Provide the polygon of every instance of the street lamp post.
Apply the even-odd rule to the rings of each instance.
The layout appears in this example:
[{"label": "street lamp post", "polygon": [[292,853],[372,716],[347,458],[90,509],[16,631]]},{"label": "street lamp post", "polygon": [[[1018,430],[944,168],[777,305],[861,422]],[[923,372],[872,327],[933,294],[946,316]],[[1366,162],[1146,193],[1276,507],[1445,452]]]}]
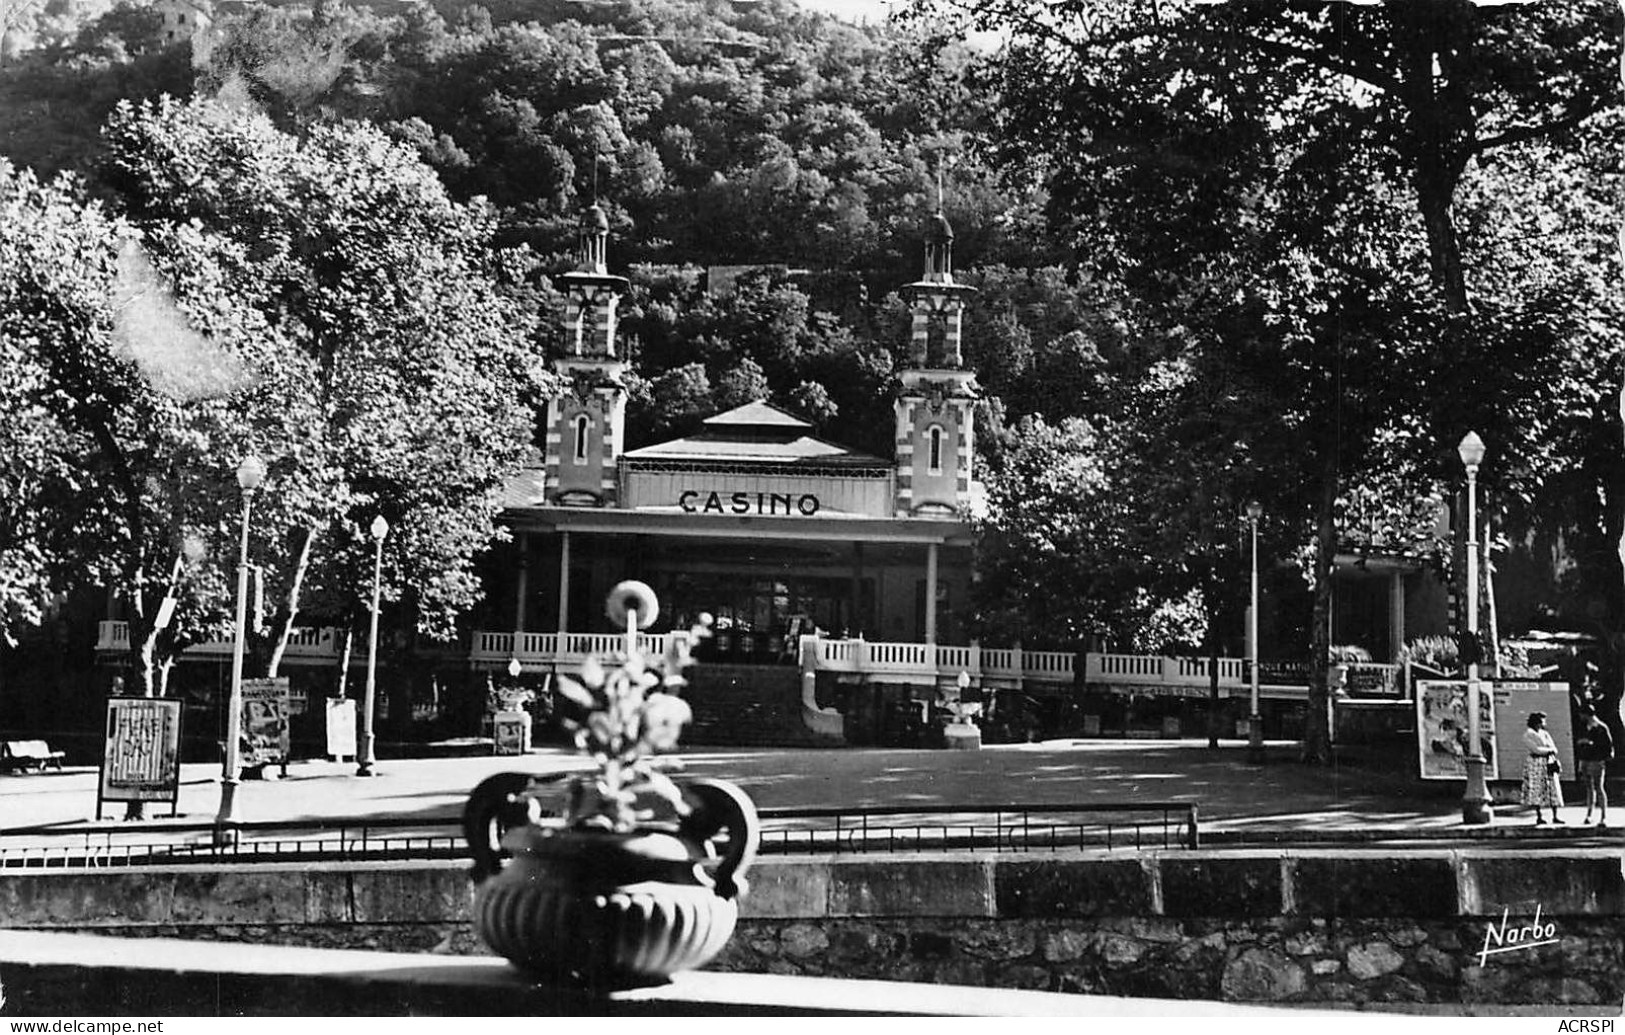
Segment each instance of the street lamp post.
[{"label": "street lamp post", "polygon": [[220,800],[215,827],[216,843],[226,843],[235,839],[236,793],[240,779],[241,755],[240,750],[243,664],[249,564],[248,559],[249,533],[252,496],[264,481],[266,471],[263,461],[250,453],[242,459],[236,471],[236,479],[242,494],[242,514],[231,684],[226,709],[225,738]]},{"label": "street lamp post", "polygon": [[1463,824],[1475,825],[1493,822],[1493,812],[1486,782],[1486,763],[1482,752],[1479,689],[1479,669],[1477,654],[1479,575],[1476,506],[1476,477],[1486,451],[1485,443],[1471,430],[1459,443],[1458,454],[1465,468],[1467,484],[1467,621],[1468,635],[1475,647],[1467,667],[1467,700],[1468,754],[1465,761],[1466,779],[1462,803]]},{"label": "street lamp post", "polygon": [[1258,630],[1259,588],[1258,543],[1258,523],[1262,513],[1262,505],[1255,500],[1246,505],[1250,536],[1250,600],[1247,622],[1247,647],[1249,659],[1250,689],[1250,708],[1248,726],[1249,739],[1248,756],[1250,762],[1262,764],[1265,759],[1262,718],[1260,708],[1259,637]]},{"label": "street lamp post", "polygon": [[382,545],[390,526],[382,515],[377,515],[371,525],[370,532],[375,541],[374,575],[371,601],[367,672],[363,705],[361,731],[361,747],[356,776],[372,776],[375,763],[375,740],[374,721],[376,686],[376,653],[380,594]]}]

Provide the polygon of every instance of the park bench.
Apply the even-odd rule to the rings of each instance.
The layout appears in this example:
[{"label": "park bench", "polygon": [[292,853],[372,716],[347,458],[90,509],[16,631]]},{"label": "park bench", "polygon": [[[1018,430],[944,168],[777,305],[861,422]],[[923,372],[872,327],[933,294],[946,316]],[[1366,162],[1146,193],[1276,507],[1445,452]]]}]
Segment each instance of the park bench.
[{"label": "park bench", "polygon": [[0,770],[9,771],[26,770],[43,770],[49,765],[61,770],[64,752],[51,750],[46,741],[39,740],[0,741]]}]

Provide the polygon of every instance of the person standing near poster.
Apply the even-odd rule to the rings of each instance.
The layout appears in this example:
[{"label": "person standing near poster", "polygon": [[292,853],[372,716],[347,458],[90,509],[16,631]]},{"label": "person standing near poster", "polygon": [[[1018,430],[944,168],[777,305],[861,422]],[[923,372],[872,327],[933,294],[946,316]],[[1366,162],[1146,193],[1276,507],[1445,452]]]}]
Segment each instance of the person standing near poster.
[{"label": "person standing near poster", "polygon": [[1606,828],[1607,799],[1605,781],[1607,764],[1614,756],[1613,738],[1607,726],[1589,707],[1584,713],[1584,725],[1576,740],[1576,752],[1586,795],[1586,812],[1582,824],[1590,824],[1593,807],[1600,807],[1598,829]]},{"label": "person standing near poster", "polygon": [[1542,807],[1551,807],[1553,824],[1564,824],[1557,811],[1564,805],[1559,780],[1561,767],[1555,742],[1545,728],[1546,713],[1539,711],[1529,713],[1524,738],[1527,755],[1524,768],[1521,798],[1522,804],[1534,807],[1536,817],[1535,826],[1544,825]]}]

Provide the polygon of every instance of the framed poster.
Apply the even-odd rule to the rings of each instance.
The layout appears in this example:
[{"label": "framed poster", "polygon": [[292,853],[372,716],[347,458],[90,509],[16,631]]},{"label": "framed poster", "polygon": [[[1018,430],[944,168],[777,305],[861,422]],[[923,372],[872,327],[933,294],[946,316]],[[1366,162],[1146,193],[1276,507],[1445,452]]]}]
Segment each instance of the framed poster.
[{"label": "framed poster", "polygon": [[98,786],[97,819],[101,818],[103,801],[169,801],[172,815],[177,812],[180,771],[180,739],[183,710],[179,699],[133,697],[108,698],[103,757]]},{"label": "framed poster", "polygon": [[1403,699],[1403,688],[1400,678],[1400,669],[1394,665],[1353,663],[1348,665],[1346,682],[1344,688],[1348,697],[1362,699],[1399,700]]},{"label": "framed poster", "polygon": [[528,712],[516,711],[504,711],[496,714],[493,721],[494,753],[498,755],[515,755],[527,753],[530,747],[530,727],[531,717]]},{"label": "framed poster", "polygon": [[346,757],[357,758],[358,747],[356,725],[356,703],[352,698],[326,698],[326,753],[336,760]]},{"label": "framed poster", "polygon": [[[1465,761],[1469,750],[1468,739],[1466,681],[1418,681],[1416,685],[1416,710],[1420,779],[1466,779]],[[1481,681],[1478,685],[1480,705],[1480,737],[1486,760],[1486,776],[1493,776],[1496,771],[1495,711],[1489,682]]]},{"label": "framed poster", "polygon": [[1573,732],[1570,707],[1569,686],[1566,682],[1495,681],[1492,685],[1497,715],[1496,729],[1499,769],[1493,767],[1488,771],[1498,779],[1521,781],[1527,752],[1523,740],[1529,713],[1540,710],[1546,714],[1545,726],[1558,750],[1558,757],[1563,766],[1563,779],[1572,779],[1578,775],[1573,749]]},{"label": "framed poster", "polygon": [[257,768],[275,764],[286,767],[291,750],[289,720],[289,680],[285,677],[270,679],[246,679],[242,681],[241,750],[241,765],[243,769]]}]

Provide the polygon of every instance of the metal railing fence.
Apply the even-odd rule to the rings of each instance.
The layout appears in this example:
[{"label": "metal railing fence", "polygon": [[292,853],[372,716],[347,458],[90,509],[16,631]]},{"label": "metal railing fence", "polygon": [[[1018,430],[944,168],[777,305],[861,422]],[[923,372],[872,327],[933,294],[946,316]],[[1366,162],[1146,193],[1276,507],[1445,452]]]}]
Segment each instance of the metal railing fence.
[{"label": "metal railing fence", "polygon": [[[1015,852],[1097,848],[1120,850],[1200,847],[1199,806],[1188,801],[1075,805],[1024,803],[973,806],[932,804],[835,808],[763,808],[761,854],[822,853],[889,853],[927,851]],[[0,872],[19,869],[84,868],[225,863],[457,859],[468,855],[457,817],[237,823],[234,837],[216,844],[214,823],[181,821],[105,822],[0,830]]]}]

